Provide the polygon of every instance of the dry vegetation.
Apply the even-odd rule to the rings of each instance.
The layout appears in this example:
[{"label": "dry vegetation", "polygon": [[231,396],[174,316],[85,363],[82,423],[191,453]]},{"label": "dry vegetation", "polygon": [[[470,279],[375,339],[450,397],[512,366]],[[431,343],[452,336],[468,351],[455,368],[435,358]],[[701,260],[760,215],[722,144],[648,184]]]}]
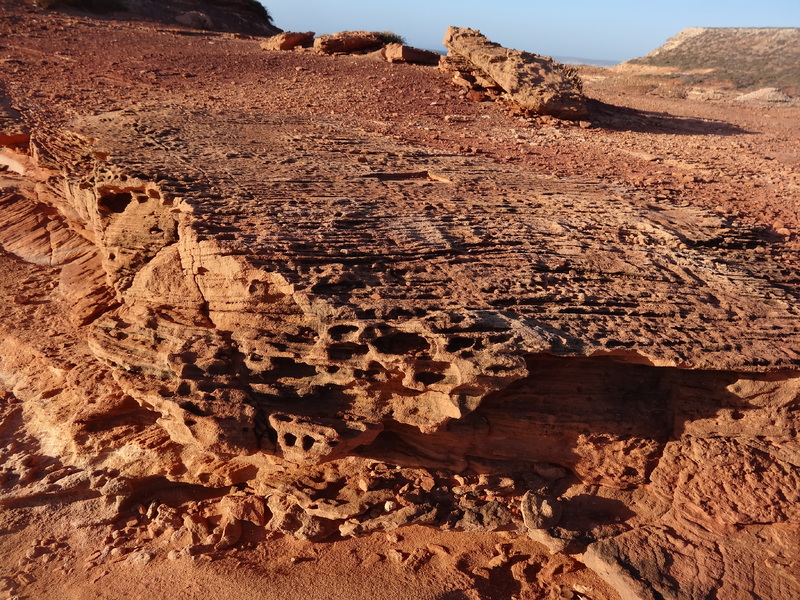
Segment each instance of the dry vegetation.
[{"label": "dry vegetation", "polygon": [[676,78],[687,86],[714,83],[740,90],[754,89],[761,87],[779,87],[791,94],[796,94],[800,88],[800,73],[797,67],[800,62],[800,28],[707,28],[700,30],[686,30],[671,40],[663,47],[645,57],[632,60],[626,64],[660,67],[674,70]]}]

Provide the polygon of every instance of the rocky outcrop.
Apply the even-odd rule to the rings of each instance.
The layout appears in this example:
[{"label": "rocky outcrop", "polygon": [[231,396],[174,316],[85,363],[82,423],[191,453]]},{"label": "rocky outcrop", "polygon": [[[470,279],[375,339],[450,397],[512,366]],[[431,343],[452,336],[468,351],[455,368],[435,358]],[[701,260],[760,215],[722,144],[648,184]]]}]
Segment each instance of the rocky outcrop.
[{"label": "rocky outcrop", "polygon": [[[797,471],[790,450],[798,381],[796,372],[751,373],[750,356],[784,370],[796,363],[797,317],[784,292],[763,278],[770,268],[726,270],[744,242],[720,220],[690,209],[681,215],[653,211],[633,202],[610,202],[590,186],[553,181],[518,169],[510,180],[536,193],[535,213],[526,209],[532,198],[498,194],[499,180],[481,183],[470,160],[450,156],[395,160],[393,170],[367,170],[336,149],[355,140],[341,129],[314,138],[315,153],[330,150],[325,166],[315,162],[316,180],[303,182],[305,197],[332,198],[298,207],[238,195],[236,203],[250,208],[229,217],[229,196],[208,200],[220,182],[203,157],[198,125],[162,112],[134,118],[114,112],[76,121],[68,133],[39,136],[34,147],[41,186],[9,202],[3,247],[28,261],[60,268],[65,298],[87,290],[95,311],[81,313],[81,323],[91,323],[86,359],[60,375],[31,349],[3,352],[2,379],[27,406],[26,419],[69,464],[112,470],[129,486],[147,473],[177,483],[218,487],[244,484],[256,496],[269,496],[263,518],[254,496],[244,500],[266,528],[312,540],[364,534],[414,524],[464,531],[522,530],[556,550],[579,554],[622,589],[642,587],[631,573],[648,573],[646,588],[664,596],[689,597],[670,585],[687,573],[684,563],[662,561],[643,552],[644,540],[662,534],[664,546],[691,545],[698,579],[710,586],[745,556],[754,527],[769,534],[796,520]],[[149,524],[188,552],[212,551],[237,542],[243,517],[227,518],[212,503],[200,508],[163,508],[176,523],[154,514]],[[311,132],[306,123],[264,122],[272,153],[298,157],[298,133]],[[175,172],[188,155],[201,177],[152,178],[129,158],[146,155],[161,172]],[[296,163],[271,175],[269,197],[294,198]],[[743,474],[735,488],[707,494],[720,468]],[[177,152],[145,145],[165,130],[171,139],[196,140]],[[118,439],[87,434],[112,427],[118,414],[135,427]],[[749,336],[732,347],[727,340],[738,319],[747,319]],[[359,147],[373,153],[391,151],[379,138],[359,136]],[[91,410],[74,411],[88,380],[95,380]],[[289,216],[307,231],[300,238],[273,220]],[[517,213],[485,206],[491,197],[517,203]],[[665,332],[657,325],[667,318],[682,318],[683,329]],[[749,297],[762,298],[768,289],[772,299],[765,305],[742,307]],[[766,502],[760,486],[784,491]],[[389,189],[393,204],[369,201]],[[59,389],[40,406],[41,390]],[[758,480],[746,479],[749,468],[760,468]],[[636,254],[635,268],[617,256]],[[80,278],[68,275],[72,264],[81,265]],[[406,257],[427,256],[428,268]],[[106,443],[100,456],[88,448]],[[438,201],[437,214],[423,208]],[[669,261],[679,251],[682,265]]]},{"label": "rocky outcrop", "polygon": [[158,0],[134,0],[126,2],[111,2],[103,0],[48,0],[43,2],[32,2],[31,4],[49,9],[61,9],[85,11],[95,15],[102,14],[104,19],[139,20],[162,23],[173,26],[177,23],[186,27],[203,30],[210,30],[252,35],[269,36],[278,34],[281,30],[273,25],[271,17],[262,3],[257,0],[172,0],[165,2]]},{"label": "rocky outcrop", "polygon": [[794,101],[794,99],[777,88],[773,88],[763,88],[744,94],[742,94],[734,98],[735,101],[749,103],[789,103]]},{"label": "rocky outcrop", "polygon": [[435,66],[439,64],[440,55],[434,52],[413,47],[397,43],[389,43],[384,49],[384,58],[391,63],[398,62],[418,64]]},{"label": "rocky outcrop", "polygon": [[457,71],[458,77],[481,90],[500,90],[519,107],[531,113],[549,115],[564,119],[581,120],[589,115],[580,80],[574,71],[548,58],[525,52],[507,49],[486,39],[479,31],[463,28],[449,27],[443,43],[449,50],[448,58],[457,57],[444,62],[445,68]]},{"label": "rocky outcrop", "polygon": [[325,54],[345,53],[373,49],[383,45],[384,42],[378,33],[374,32],[360,31],[344,31],[333,34],[320,36],[314,40],[314,49]]},{"label": "rocky outcrop", "polygon": [[308,32],[284,32],[269,38],[261,43],[261,48],[268,50],[278,50],[282,51],[291,50],[299,46],[312,46],[315,33],[310,31]]}]

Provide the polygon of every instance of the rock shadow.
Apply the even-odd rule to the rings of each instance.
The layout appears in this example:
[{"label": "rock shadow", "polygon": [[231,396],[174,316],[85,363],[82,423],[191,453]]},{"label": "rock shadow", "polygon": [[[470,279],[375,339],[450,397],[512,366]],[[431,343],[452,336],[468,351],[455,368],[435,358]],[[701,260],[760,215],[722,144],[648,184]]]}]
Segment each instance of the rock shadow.
[{"label": "rock shadow", "polygon": [[593,99],[589,99],[588,104],[592,122],[596,126],[616,131],[627,131],[641,133],[647,133],[681,135],[719,135],[724,136],[750,134],[756,133],[746,130],[734,124],[720,121],[673,115],[667,113],[641,110],[609,104]]},{"label": "rock shadow", "polygon": [[[537,486],[540,481],[542,493],[560,497],[564,514],[559,528],[575,534],[594,532],[602,535],[626,529],[625,522],[635,515],[622,499],[632,491],[652,483],[651,477],[664,460],[671,464],[681,450],[666,451],[668,442],[688,447],[697,440],[742,436],[741,422],[768,424],[779,406],[764,406],[764,398],[790,398],[797,372],[750,373],[670,368],[624,362],[622,357],[560,357],[549,355],[534,355],[527,357],[529,376],[486,398],[472,414],[450,422],[442,431],[426,434],[409,425],[389,422],[373,443],[358,450],[359,455],[405,466],[447,470],[461,475],[510,477]],[[578,490],[599,486],[608,493],[568,495],[567,489]],[[745,448],[730,463],[746,465],[749,457]],[[788,384],[789,396],[780,390]]]}]

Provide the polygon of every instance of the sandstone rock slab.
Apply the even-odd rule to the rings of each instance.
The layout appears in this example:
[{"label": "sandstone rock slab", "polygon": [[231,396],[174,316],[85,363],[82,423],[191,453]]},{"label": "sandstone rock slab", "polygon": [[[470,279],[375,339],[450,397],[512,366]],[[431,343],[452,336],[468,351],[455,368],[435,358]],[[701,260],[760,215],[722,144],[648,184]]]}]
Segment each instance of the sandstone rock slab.
[{"label": "sandstone rock slab", "polygon": [[478,31],[465,28],[449,27],[443,42],[450,52],[467,60],[478,74],[493,81],[508,94],[509,98],[523,109],[532,113],[549,115],[564,119],[579,120],[587,118],[589,113],[579,77],[569,68],[550,59],[526,52],[507,49],[490,41]]},{"label": "sandstone rock slab", "polygon": [[440,55],[435,52],[421,49],[397,43],[386,44],[384,57],[389,62],[401,62],[428,65],[437,65],[439,61]]},{"label": "sandstone rock slab", "polygon": [[377,32],[359,31],[344,31],[333,34],[320,36],[314,40],[314,49],[326,54],[343,53],[351,52],[370,49],[383,45],[383,41]]},{"label": "sandstone rock slab", "polygon": [[314,37],[315,33],[311,31],[305,32],[283,32],[277,35],[271,37],[261,43],[260,48],[267,50],[277,50],[284,51],[291,50],[299,46],[309,46],[313,44]]}]

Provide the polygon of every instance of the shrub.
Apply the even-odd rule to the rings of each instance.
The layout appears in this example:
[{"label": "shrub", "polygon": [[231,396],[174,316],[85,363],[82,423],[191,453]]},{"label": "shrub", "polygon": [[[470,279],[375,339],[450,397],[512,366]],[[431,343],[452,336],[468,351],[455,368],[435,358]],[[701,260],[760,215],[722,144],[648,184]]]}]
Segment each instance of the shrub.
[{"label": "shrub", "polygon": [[406,42],[404,37],[392,31],[386,30],[387,31],[377,32],[383,43],[386,44],[394,43],[403,44]]},{"label": "shrub", "polygon": [[257,0],[248,0],[248,2],[251,6],[254,11],[260,16],[269,24],[273,24],[273,20],[266,7]]}]

